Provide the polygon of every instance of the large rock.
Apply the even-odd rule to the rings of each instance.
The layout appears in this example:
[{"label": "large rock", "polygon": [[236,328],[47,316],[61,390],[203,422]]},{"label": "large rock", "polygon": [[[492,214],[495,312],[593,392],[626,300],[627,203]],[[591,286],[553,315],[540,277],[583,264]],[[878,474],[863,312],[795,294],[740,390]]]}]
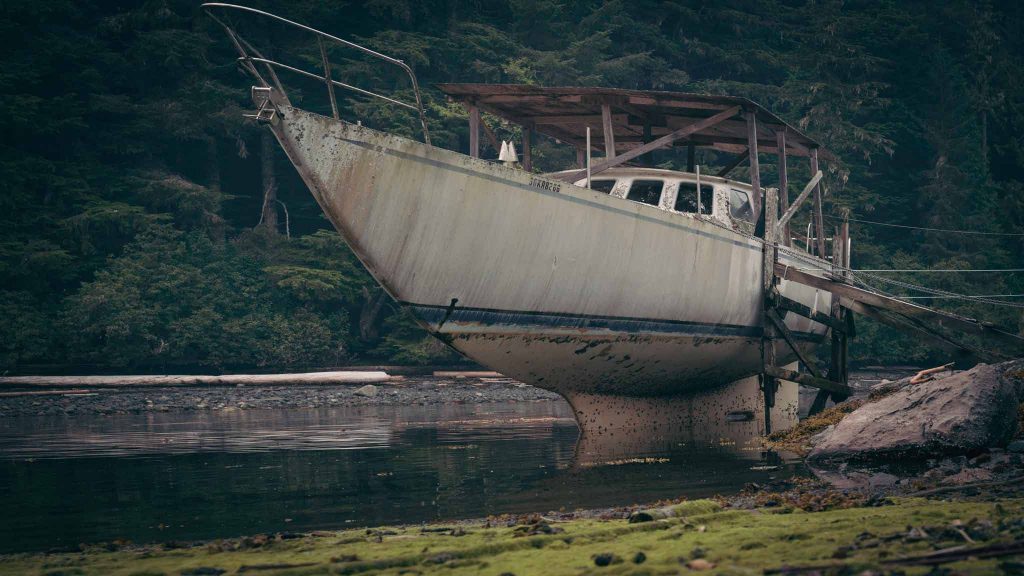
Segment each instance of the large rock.
[{"label": "large rock", "polygon": [[865,404],[848,415],[817,443],[808,456],[812,460],[872,460],[899,457],[929,457],[969,452],[989,447],[1006,445],[1016,431],[1018,405],[1024,398],[1024,361],[1013,361],[994,365],[979,365],[972,369],[949,377],[909,386],[876,401]]}]

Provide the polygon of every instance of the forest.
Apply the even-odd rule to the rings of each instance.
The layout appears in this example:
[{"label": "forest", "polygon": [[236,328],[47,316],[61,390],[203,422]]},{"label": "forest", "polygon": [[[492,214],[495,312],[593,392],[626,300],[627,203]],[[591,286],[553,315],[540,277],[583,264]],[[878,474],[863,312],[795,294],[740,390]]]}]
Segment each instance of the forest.
[{"label": "forest", "polygon": [[[434,364],[458,362],[458,356],[428,335],[374,283],[332,228],[268,131],[242,115],[251,112],[250,80],[240,73],[228,38],[194,1],[7,0],[0,10],[0,371],[79,371],[288,370],[357,364]],[[413,67],[423,91],[434,145],[465,152],[468,148],[467,114],[433,87],[442,81],[594,86],[736,95],[752,98],[824,144],[839,160],[827,164],[825,213],[830,226],[851,218],[853,268],[971,270],[966,272],[884,274],[887,278],[965,294],[998,295],[1003,304],[939,297],[914,300],[1024,331],[1023,274],[977,271],[1015,269],[1024,264],[1024,80],[1024,2],[873,0],[564,1],[558,0],[281,0],[248,3],[402,59]],[[861,319],[850,353],[856,364],[916,364],[943,361],[945,352]],[[336,80],[408,95],[408,80],[352,54],[332,53]],[[351,93],[340,101],[343,119],[418,137],[412,116]],[[306,38],[254,21],[248,38],[316,69],[320,55]],[[534,144],[535,170],[564,169],[575,157],[566,147],[545,139]],[[296,81],[297,105],[329,112],[321,85]],[[807,166],[792,166],[791,196],[809,179]],[[775,185],[774,158],[762,158],[762,183]],[[729,159],[701,150],[698,163],[719,166]],[[500,138],[518,139],[514,128],[491,119]],[[893,293],[922,297],[898,284],[879,284]],[[657,159],[664,166],[679,166],[677,158],[667,151]]]}]

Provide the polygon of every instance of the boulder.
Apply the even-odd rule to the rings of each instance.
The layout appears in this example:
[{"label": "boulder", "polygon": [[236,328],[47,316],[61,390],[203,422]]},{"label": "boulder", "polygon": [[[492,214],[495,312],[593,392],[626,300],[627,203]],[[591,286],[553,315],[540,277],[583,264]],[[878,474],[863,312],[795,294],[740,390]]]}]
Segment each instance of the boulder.
[{"label": "boulder", "polygon": [[1012,361],[994,365],[981,364],[972,369],[943,378],[905,387],[876,401],[866,403],[846,416],[826,435],[819,439],[807,458],[818,461],[875,460],[899,457],[922,458],[972,452],[994,446],[1005,446],[1016,432],[1018,404],[1024,399],[1024,361]]},{"label": "boulder", "polygon": [[378,387],[371,384],[367,384],[354,391],[354,394],[358,396],[373,397],[377,395],[378,391]]}]

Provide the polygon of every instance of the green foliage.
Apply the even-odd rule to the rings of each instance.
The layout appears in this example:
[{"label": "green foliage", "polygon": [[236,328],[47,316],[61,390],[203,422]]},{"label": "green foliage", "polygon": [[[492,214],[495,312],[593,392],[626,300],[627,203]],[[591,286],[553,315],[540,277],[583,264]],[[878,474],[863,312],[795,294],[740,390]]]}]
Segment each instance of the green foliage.
[{"label": "green foliage", "polygon": [[[455,357],[394,305],[384,306],[379,340],[363,341],[357,326],[373,282],[350,253],[281,154],[269,161],[277,176],[281,227],[255,229],[262,207],[258,129],[240,114],[251,105],[228,41],[191,1],[165,0],[128,5],[60,1],[10,3],[0,21],[0,183],[0,366],[72,361],[148,370],[176,364],[213,367],[326,365],[361,361],[429,363]],[[1024,89],[1016,65],[1024,56],[1024,11],[1016,4],[956,0],[938,5],[922,1],[702,2],[512,0],[337,3],[290,0],[263,7],[404,59],[418,74],[435,144],[465,151],[468,140],[464,111],[432,87],[435,82],[504,82],[729,93],[751,97],[823,142],[840,160],[827,163],[827,212],[898,224],[995,232],[1024,232]],[[1024,245],[1017,239],[913,231],[853,224],[854,268],[1016,268],[1024,259]],[[925,363],[942,356],[920,342],[863,321],[851,353],[857,362]],[[407,77],[340,48],[329,49],[337,79],[412,100]],[[415,115],[339,90],[343,117],[408,136],[420,137]],[[980,294],[1024,293],[1022,275],[963,275],[893,276],[949,290]],[[319,67],[319,51],[308,39],[252,21],[245,27],[248,37],[307,67]],[[1024,317],[1020,310],[938,299],[933,304],[1022,330]],[[540,137],[532,150],[540,170],[562,169],[576,159],[570,148]],[[287,75],[294,102],[315,111],[330,111],[322,84]],[[729,154],[701,150],[697,162],[711,167],[729,162]],[[792,189],[810,178],[806,162],[790,162]],[[499,138],[518,138],[518,129],[488,117]],[[763,181],[771,185],[777,171],[771,157],[762,156]],[[679,168],[681,157],[660,151],[656,163]],[[289,235],[285,236],[283,209],[289,213]]]}]

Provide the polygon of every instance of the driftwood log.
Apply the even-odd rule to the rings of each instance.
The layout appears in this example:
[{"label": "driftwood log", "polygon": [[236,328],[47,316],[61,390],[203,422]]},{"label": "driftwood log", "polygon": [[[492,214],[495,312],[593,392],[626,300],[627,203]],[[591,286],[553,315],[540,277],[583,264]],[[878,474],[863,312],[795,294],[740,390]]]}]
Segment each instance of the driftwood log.
[{"label": "driftwood log", "polygon": [[0,387],[12,388],[17,387],[137,387],[142,386],[157,387],[279,385],[303,385],[365,384],[385,382],[389,380],[389,375],[381,371],[335,371],[288,374],[186,375],[126,375],[104,376],[16,376],[0,377]]}]

